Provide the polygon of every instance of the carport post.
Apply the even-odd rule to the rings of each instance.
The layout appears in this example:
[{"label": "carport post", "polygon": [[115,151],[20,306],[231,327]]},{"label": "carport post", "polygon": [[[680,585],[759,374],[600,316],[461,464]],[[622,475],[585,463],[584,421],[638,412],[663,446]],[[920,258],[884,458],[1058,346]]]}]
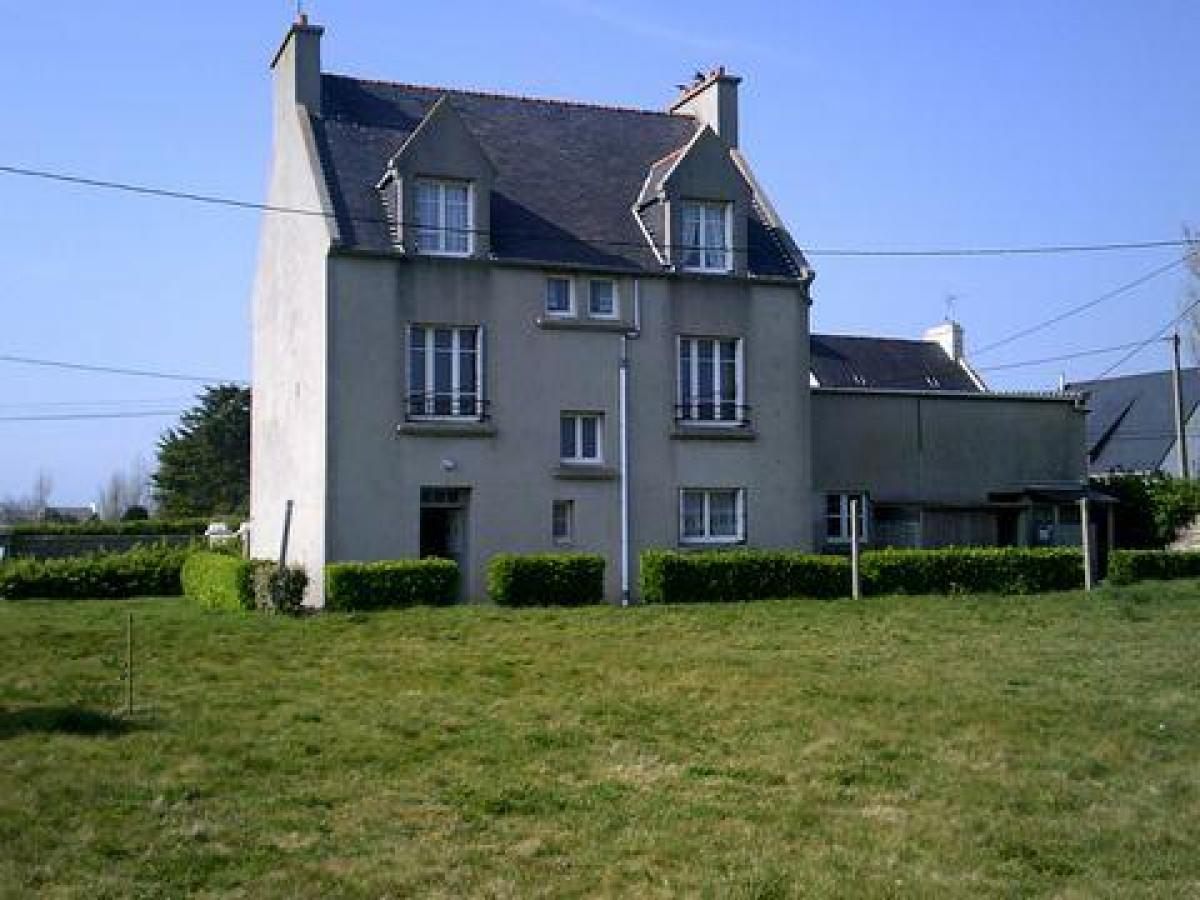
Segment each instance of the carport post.
[{"label": "carport post", "polygon": [[1090,528],[1088,510],[1088,500],[1086,496],[1079,499],[1080,509],[1081,533],[1085,591],[1091,592],[1093,585],[1091,551]]},{"label": "carport post", "polygon": [[860,501],[858,497],[852,495],[850,499],[850,521],[852,598],[857,601],[861,596],[859,564],[859,540],[858,511]]}]

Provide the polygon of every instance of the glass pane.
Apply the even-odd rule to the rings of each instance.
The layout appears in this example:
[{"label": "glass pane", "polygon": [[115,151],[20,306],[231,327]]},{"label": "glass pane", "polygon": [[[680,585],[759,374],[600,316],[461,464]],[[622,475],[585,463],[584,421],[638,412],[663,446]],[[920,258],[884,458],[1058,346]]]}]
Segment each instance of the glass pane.
[{"label": "glass pane", "polygon": [[581,457],[590,460],[595,460],[599,458],[598,444],[599,436],[598,418],[593,416],[581,417],[582,434],[581,445]]},{"label": "glass pane", "polygon": [[562,313],[570,311],[570,282],[563,278],[549,278],[547,281],[546,310],[550,312]]},{"label": "glass pane", "polygon": [[701,208],[699,204],[691,203],[685,203],[682,208],[683,242],[684,247],[698,247],[702,246],[701,235],[702,226],[701,215]]},{"label": "glass pane", "polygon": [[737,537],[736,497],[738,492],[731,490],[709,492],[710,537]]},{"label": "glass pane", "polygon": [[682,407],[680,414],[682,418],[690,418],[692,393],[691,388],[691,374],[692,340],[684,339],[679,342],[679,370],[680,400]]},{"label": "glass pane", "polygon": [[418,230],[418,243],[419,249],[430,251],[440,250],[439,235],[439,191],[437,185],[427,182],[417,182],[416,189],[415,217]]},{"label": "glass pane", "polygon": [[697,342],[698,360],[698,373],[697,396],[700,402],[698,418],[702,420],[710,420],[715,417],[714,374],[714,340],[701,340]]},{"label": "glass pane", "polygon": [[554,501],[552,515],[552,533],[555,540],[564,541],[570,539],[571,529],[571,501]]},{"label": "glass pane", "polygon": [[610,281],[601,280],[590,282],[590,303],[589,310],[592,315],[603,316],[610,316],[614,314],[614,284]]},{"label": "glass pane", "polygon": [[425,377],[426,367],[425,338],[426,332],[424,328],[414,327],[410,330],[409,366],[409,414],[420,415],[425,414],[424,393],[426,389]]},{"label": "glass pane", "polygon": [[576,455],[576,418],[572,416],[562,416],[560,420],[560,455],[562,459],[574,459]]},{"label": "glass pane", "polygon": [[682,522],[683,536],[693,538],[704,537],[703,506],[703,491],[682,491],[682,505],[683,509]]},{"label": "glass pane", "polygon": [[434,329],[434,413],[438,415],[450,415],[454,412],[452,408],[453,388],[453,365],[454,361],[452,341],[454,332],[450,329]]},{"label": "glass pane", "polygon": [[469,246],[469,188],[465,185],[446,185],[444,189],[445,205],[445,249],[449,252],[466,253]]},{"label": "glass pane", "polygon": [[737,397],[737,378],[736,341],[720,341],[720,418],[724,420],[734,420],[738,418],[738,411],[736,407]]}]

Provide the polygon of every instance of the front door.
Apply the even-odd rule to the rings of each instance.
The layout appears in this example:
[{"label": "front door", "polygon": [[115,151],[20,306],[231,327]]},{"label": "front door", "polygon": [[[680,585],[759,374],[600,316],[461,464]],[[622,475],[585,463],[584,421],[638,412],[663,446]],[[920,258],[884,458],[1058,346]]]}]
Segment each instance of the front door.
[{"label": "front door", "polygon": [[460,596],[468,578],[466,538],[469,489],[434,487],[422,487],[421,492],[420,523],[420,558],[435,557],[452,560],[458,564],[460,573]]}]

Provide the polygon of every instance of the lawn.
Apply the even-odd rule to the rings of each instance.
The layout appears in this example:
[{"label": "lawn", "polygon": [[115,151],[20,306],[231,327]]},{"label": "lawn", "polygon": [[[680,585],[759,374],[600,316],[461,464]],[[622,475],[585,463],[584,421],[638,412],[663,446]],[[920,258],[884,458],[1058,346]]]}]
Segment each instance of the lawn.
[{"label": "lawn", "polygon": [[[467,896],[956,897],[968,896],[1173,897],[1200,895],[1200,586],[1193,581],[1029,598],[908,598],[657,608],[511,611],[480,607],[291,619],[198,611],[177,600],[0,603],[0,894],[7,896],[463,897]],[[136,619],[137,711],[131,722],[119,716],[125,611]]]}]

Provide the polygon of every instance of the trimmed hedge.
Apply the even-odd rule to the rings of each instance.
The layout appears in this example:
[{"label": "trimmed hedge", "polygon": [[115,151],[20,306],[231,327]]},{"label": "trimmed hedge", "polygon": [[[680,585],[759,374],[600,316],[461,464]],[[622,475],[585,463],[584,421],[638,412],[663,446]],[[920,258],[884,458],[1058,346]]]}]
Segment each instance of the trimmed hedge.
[{"label": "trimmed hedge", "polygon": [[650,603],[729,602],[798,596],[822,598],[845,596],[849,593],[850,561],[845,557],[805,554],[796,552],[741,550],[688,552],[651,550],[641,553],[641,591],[643,600]]},{"label": "trimmed hedge", "polygon": [[928,550],[883,550],[862,553],[861,570],[864,592],[877,595],[894,594],[987,593],[1000,594],[1029,594],[1083,588],[1082,554],[1079,550],[1064,548],[956,548]]},{"label": "trimmed hedge", "polygon": [[488,565],[488,594],[496,605],[515,607],[548,606],[576,606],[603,602],[605,558],[597,554],[571,553],[524,554],[500,554],[492,557]]},{"label": "trimmed hedge", "polygon": [[250,560],[220,552],[201,551],[189,554],[183,565],[181,581],[184,595],[188,600],[206,608],[238,610],[254,608],[255,602],[252,578],[253,565]]},{"label": "trimmed hedge", "polygon": [[1144,580],[1166,580],[1190,578],[1200,578],[1200,552],[1182,552],[1139,550],[1117,550],[1112,553],[1109,560],[1108,579],[1112,584],[1127,584]]},{"label": "trimmed hedge", "polygon": [[188,534],[201,535],[212,522],[222,522],[237,528],[238,520],[223,516],[212,516],[207,518],[177,519],[137,519],[127,522],[110,522],[103,519],[90,519],[85,522],[20,522],[2,529],[13,534],[41,535],[71,534],[136,535]]},{"label": "trimmed hedge", "polygon": [[35,598],[73,599],[92,598],[120,598],[136,596],[174,596],[182,593],[181,571],[188,549],[178,547],[146,546],[123,553],[39,560],[20,558],[0,564],[0,598],[10,599]]},{"label": "trimmed hedge", "polygon": [[[644,601],[654,603],[727,602],[794,597],[830,598],[850,595],[850,560],[846,557],[783,551],[731,550],[727,551],[645,551],[641,556],[641,588]],[[860,557],[862,588],[865,594],[939,594],[956,592],[1022,594],[1074,589],[1082,586],[1082,558],[1079,551],[1069,549],[981,548],[948,548],[932,550],[888,550],[865,552]]]},{"label": "trimmed hedge", "polygon": [[458,565],[450,560],[432,559],[404,560],[364,563],[332,563],[325,566],[325,608],[334,611],[366,610],[423,605],[449,605],[457,601]]},{"label": "trimmed hedge", "polygon": [[288,566],[282,569],[273,561],[257,560],[252,563],[252,588],[254,604],[258,609],[267,611],[294,614],[300,610],[308,580],[305,570],[299,566]]}]

